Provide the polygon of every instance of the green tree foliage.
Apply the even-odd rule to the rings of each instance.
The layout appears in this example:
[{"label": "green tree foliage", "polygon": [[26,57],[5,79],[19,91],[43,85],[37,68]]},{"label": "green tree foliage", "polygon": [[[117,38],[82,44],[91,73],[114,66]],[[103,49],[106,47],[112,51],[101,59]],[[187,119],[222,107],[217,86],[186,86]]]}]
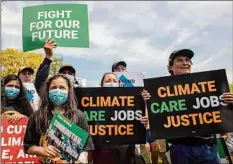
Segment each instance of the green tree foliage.
[{"label": "green tree foliage", "polygon": [[53,61],[50,68],[50,76],[57,74],[59,69],[63,64],[63,59],[61,58],[55,57],[54,56]]},{"label": "green tree foliage", "polygon": [[229,84],[230,91],[233,92],[233,84]]},{"label": "green tree foliage", "polygon": [[16,49],[10,48],[1,51],[1,77],[3,77],[9,74],[17,74],[19,69],[24,66],[29,66],[34,69],[35,73],[38,70],[39,66],[43,60],[44,59],[44,55],[38,53],[30,52],[22,52]]}]

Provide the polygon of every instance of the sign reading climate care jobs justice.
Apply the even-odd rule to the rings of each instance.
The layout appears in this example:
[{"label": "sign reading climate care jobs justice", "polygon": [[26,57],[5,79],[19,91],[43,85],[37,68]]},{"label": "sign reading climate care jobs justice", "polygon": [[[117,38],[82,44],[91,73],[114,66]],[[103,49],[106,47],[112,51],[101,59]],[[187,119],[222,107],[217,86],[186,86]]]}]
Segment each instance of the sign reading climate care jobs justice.
[{"label": "sign reading climate care jobs justice", "polygon": [[17,124],[13,125],[8,122],[8,119],[4,118],[2,119],[1,120],[1,163],[38,163],[38,158],[35,156],[26,154],[24,151],[23,146],[24,135],[25,133],[28,121],[28,119],[26,118],[22,118]]},{"label": "sign reading climate care jobs justice", "polygon": [[136,144],[145,143],[145,129],[144,125],[139,122],[142,115],[143,117],[145,112],[144,109],[145,107],[143,99],[140,92],[144,88],[140,87],[136,87],[132,88],[76,88],[76,94],[78,98],[79,108],[84,111],[85,117],[89,124],[90,132],[94,141],[95,145],[108,144]]},{"label": "sign reading climate care jobs justice", "polygon": [[148,103],[148,108],[151,132],[154,139],[159,139],[164,138],[164,139],[199,135],[212,134],[224,132],[233,132],[233,126],[232,122],[233,118],[233,106],[225,104],[220,100],[222,93],[229,92],[229,88],[225,71],[223,70],[210,71],[176,76],[172,76],[149,79],[144,79],[144,83],[145,87],[152,96]]},{"label": "sign reading climate care jobs justice", "polygon": [[23,32],[23,50],[26,51],[42,48],[45,41],[49,38],[55,41],[61,47],[82,47],[86,48],[89,47],[89,42],[88,19],[88,12],[86,4],[51,4],[47,5],[33,6],[23,8],[23,28],[22,26]]}]

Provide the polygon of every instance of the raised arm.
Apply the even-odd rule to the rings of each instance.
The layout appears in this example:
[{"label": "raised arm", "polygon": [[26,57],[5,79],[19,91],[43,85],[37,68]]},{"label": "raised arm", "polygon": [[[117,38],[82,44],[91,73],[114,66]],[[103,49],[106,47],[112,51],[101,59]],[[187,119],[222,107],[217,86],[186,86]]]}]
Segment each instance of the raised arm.
[{"label": "raised arm", "polygon": [[49,41],[46,41],[44,45],[44,49],[46,56],[44,60],[41,64],[36,74],[35,82],[35,86],[38,93],[41,93],[39,92],[41,87],[47,79],[49,75],[50,70],[50,66],[52,62],[52,58],[54,54],[53,49],[54,48],[56,48],[57,44],[53,41],[47,40]]}]

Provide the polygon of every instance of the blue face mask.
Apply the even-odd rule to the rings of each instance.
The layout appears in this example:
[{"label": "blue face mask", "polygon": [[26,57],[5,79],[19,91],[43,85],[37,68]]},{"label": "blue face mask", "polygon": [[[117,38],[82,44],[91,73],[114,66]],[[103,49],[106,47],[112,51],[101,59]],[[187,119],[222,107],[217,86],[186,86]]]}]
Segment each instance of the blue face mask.
[{"label": "blue face mask", "polygon": [[71,86],[74,82],[74,76],[72,75],[66,74],[66,76],[69,80],[71,84]]},{"label": "blue face mask", "polygon": [[5,87],[5,94],[8,99],[12,99],[11,100],[16,98],[19,94],[20,90],[18,88],[12,87]]},{"label": "blue face mask", "polygon": [[63,90],[59,89],[52,89],[54,90],[50,90],[49,93],[49,98],[51,102],[55,105],[60,106],[66,103],[68,96],[67,92]]}]

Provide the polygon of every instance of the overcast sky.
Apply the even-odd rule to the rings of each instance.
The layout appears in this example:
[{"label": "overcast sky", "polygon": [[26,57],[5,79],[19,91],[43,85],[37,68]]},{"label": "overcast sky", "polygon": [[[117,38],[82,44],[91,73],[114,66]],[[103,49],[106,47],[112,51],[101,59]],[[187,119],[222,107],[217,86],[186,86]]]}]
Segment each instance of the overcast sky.
[{"label": "overcast sky", "polygon": [[[82,48],[62,48],[58,47],[55,51],[55,55],[59,57],[63,57],[65,64],[71,64],[76,68],[78,77],[86,78],[88,86],[95,86],[99,84],[103,73],[111,71],[111,66],[115,61],[124,60],[128,65],[128,71],[135,72],[145,72],[146,77],[158,77],[168,75],[166,67],[169,55],[172,51],[184,48],[188,48],[194,51],[195,55],[193,59],[193,63],[192,72],[197,72],[218,69],[226,69],[229,83],[233,81],[232,72],[232,35],[232,2],[228,1],[221,2],[213,1],[193,1],[187,2],[170,1],[166,2],[146,1],[122,2],[124,1],[108,2],[101,1],[93,2],[74,2],[70,1],[69,3],[81,3],[88,4],[89,26],[90,46],[88,49]],[[23,7],[46,4],[65,3],[69,2],[58,2],[54,1],[50,2],[36,1],[37,2],[23,1],[7,1],[2,4],[1,22],[2,36],[1,41],[2,49],[9,48],[16,48],[22,51],[22,15]],[[44,54],[43,49],[35,50],[35,51]]]}]

